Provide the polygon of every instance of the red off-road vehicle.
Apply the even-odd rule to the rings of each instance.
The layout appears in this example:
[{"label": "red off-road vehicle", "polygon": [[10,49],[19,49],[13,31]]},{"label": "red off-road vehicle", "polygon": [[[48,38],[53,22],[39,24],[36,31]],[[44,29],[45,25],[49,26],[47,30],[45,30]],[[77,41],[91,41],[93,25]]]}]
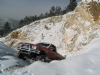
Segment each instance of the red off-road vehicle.
[{"label": "red off-road vehicle", "polygon": [[60,60],[65,59],[62,55],[58,54],[56,50],[56,46],[52,45],[54,44],[40,43],[35,44],[27,43],[20,43],[20,44],[17,49],[19,50],[18,57],[25,60],[28,58],[28,59],[32,59],[36,61],[39,60],[46,62],[49,62],[53,60]]}]

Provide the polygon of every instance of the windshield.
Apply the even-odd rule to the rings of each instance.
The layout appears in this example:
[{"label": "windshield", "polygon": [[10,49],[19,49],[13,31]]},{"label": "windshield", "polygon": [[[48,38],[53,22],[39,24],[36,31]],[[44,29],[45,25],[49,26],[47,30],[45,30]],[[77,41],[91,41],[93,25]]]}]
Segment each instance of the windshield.
[{"label": "windshield", "polygon": [[37,43],[37,45],[48,47],[50,44],[42,43]]},{"label": "windshield", "polygon": [[27,48],[25,49],[29,48],[29,44],[21,44],[21,48]]}]

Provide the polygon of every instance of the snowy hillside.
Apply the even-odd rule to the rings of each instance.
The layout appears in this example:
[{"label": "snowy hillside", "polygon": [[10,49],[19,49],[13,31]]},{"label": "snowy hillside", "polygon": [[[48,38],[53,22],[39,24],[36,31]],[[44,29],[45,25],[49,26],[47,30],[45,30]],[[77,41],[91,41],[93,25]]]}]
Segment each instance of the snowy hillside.
[{"label": "snowy hillside", "polygon": [[5,38],[4,43],[5,43],[13,48],[17,49],[16,48],[19,42],[26,42],[35,43],[44,42],[51,43],[57,46],[57,48],[64,48],[62,47],[63,45],[64,44],[62,39],[63,39],[62,35],[63,37],[62,31],[63,33],[63,29],[65,22],[64,20],[67,20],[63,17],[62,19],[62,16],[55,16],[57,17],[52,17],[45,19],[37,21],[34,22],[29,25],[27,25],[21,28],[14,31]]},{"label": "snowy hillside", "polygon": [[[100,47],[99,42],[100,44],[100,38],[99,38],[92,40],[88,45],[84,47],[84,49],[79,52],[75,54],[70,57],[66,58],[65,60],[59,61],[53,61],[49,63],[46,63],[38,61],[31,64],[28,64],[27,62],[12,56],[4,56],[0,58],[0,75],[100,75],[100,65],[99,67],[100,63]],[[3,50],[5,50],[3,49],[0,46],[0,50]],[[100,34],[100,31],[98,31],[98,34]],[[9,49],[7,48],[6,48],[7,51]]]},{"label": "snowy hillside", "polygon": [[89,2],[93,1],[100,2],[99,0],[82,0],[82,2]]},{"label": "snowy hillside", "polygon": [[[10,69],[10,71],[13,67],[13,69],[16,68],[17,68],[17,69],[27,65],[29,65],[29,63],[22,60],[16,57],[17,56],[17,52],[19,52],[7,46],[2,42],[0,42],[0,75],[2,75],[2,72]],[[7,75],[7,73],[5,74]]]},{"label": "snowy hillside", "polygon": [[[100,7],[100,3],[93,2],[87,3],[80,2],[76,8],[75,11],[71,12],[61,16],[55,16],[40,20],[34,22],[21,28],[14,31],[5,38],[4,43],[11,47],[16,49],[17,46],[19,42],[29,42],[33,43],[44,42],[51,43],[57,46],[58,53],[60,50],[60,53],[67,55],[70,53],[76,52],[82,50],[84,47],[85,46],[90,43],[91,40],[98,37],[96,30],[98,30],[100,26],[99,27],[100,21],[100,14],[98,13],[100,13],[99,9],[100,11],[99,5]],[[95,10],[96,8],[96,12]]]},{"label": "snowy hillside", "polygon": [[[100,75],[100,66],[99,68],[100,62],[100,44],[99,46],[100,40],[100,3],[96,2],[88,2],[88,3],[83,1],[83,2],[78,3],[78,5],[74,11],[61,16],[55,16],[40,20],[34,22],[19,29],[15,30],[9,34],[9,35],[2,39],[2,37],[0,40],[4,42],[6,45],[0,43],[1,47],[0,45],[0,54],[5,54],[5,55],[2,55],[0,59],[0,71],[1,75]],[[39,61],[34,62],[30,64],[26,61],[21,60],[15,56],[12,55],[10,56],[6,54],[5,53],[5,50],[8,50],[11,54],[12,52],[13,51],[9,51],[7,45],[11,47],[14,49],[12,50],[16,49],[19,43],[20,42],[28,42],[33,43],[44,42],[51,43],[55,45],[56,45],[57,49],[58,52],[63,55],[66,55],[66,59],[65,60],[57,61],[53,61],[49,63],[46,63]],[[11,62],[13,62],[8,64],[7,64],[6,61]]]},{"label": "snowy hillside", "polygon": [[16,56],[17,52],[18,51],[13,50],[13,49],[7,46],[2,42],[0,42],[0,57],[1,57],[7,54],[11,55]]}]

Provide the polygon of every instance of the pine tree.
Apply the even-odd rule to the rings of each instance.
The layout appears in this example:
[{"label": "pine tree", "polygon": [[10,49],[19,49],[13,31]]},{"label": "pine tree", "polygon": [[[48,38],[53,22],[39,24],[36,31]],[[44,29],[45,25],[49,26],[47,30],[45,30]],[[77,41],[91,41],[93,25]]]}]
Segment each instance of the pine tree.
[{"label": "pine tree", "polygon": [[42,19],[45,18],[43,17],[45,16],[41,13],[39,17],[37,18]]},{"label": "pine tree", "polygon": [[77,1],[75,0],[70,0],[70,3],[67,7],[67,12],[73,11],[76,7],[77,5]]},{"label": "pine tree", "polygon": [[70,0],[70,4],[66,7],[65,8],[63,11],[60,6],[55,6],[57,7],[53,6],[52,6],[48,14],[48,12],[47,12],[44,14],[41,13],[39,16],[35,15],[36,16],[31,16],[27,17],[27,16],[19,22],[19,27],[21,27],[35,21],[38,20],[49,17],[54,16],[62,15],[68,12],[72,11],[76,8],[77,4],[77,1],[75,0]]},{"label": "pine tree", "polygon": [[24,23],[25,25],[30,23],[30,19],[26,16],[24,19]]},{"label": "pine tree", "polygon": [[50,10],[49,14],[50,18],[51,16],[55,16],[55,13],[56,9],[53,5]]},{"label": "pine tree", "polygon": [[62,14],[62,10],[60,6],[56,6],[55,16],[56,15],[57,16]]},{"label": "pine tree", "polygon": [[62,12],[62,14],[66,14],[68,11],[67,7],[65,7],[65,8]]},{"label": "pine tree", "polygon": [[0,37],[4,36],[3,35],[3,29],[1,29],[0,32]]},{"label": "pine tree", "polygon": [[34,21],[38,20],[38,18],[36,14],[34,17]]},{"label": "pine tree", "polygon": [[11,30],[9,23],[10,22],[6,22],[4,26],[4,35],[8,34]]},{"label": "pine tree", "polygon": [[45,14],[45,18],[49,17],[49,15],[47,11]]},{"label": "pine tree", "polygon": [[29,16],[30,22],[33,22],[33,17],[31,16]]},{"label": "pine tree", "polygon": [[19,22],[19,27],[18,25],[19,28],[23,26],[24,24],[24,20],[21,19]]}]

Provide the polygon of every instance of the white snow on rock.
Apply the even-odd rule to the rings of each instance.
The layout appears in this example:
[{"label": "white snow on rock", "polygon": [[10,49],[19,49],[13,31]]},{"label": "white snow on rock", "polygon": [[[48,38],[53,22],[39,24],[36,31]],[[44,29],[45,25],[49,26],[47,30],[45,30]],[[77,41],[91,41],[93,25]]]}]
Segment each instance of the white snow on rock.
[{"label": "white snow on rock", "polygon": [[0,75],[4,75],[2,73],[4,72],[5,75],[6,74],[7,75],[6,71],[5,73],[4,71],[10,70],[11,71],[10,69],[13,69],[13,71],[16,67],[18,69],[19,68],[23,68],[21,67],[29,65],[29,63],[23,60],[16,57],[17,55],[17,51],[7,46],[2,42],[0,42]]},{"label": "white snow on rock", "polygon": [[4,56],[5,55],[11,55],[16,56],[18,51],[15,50],[9,47],[2,42],[0,42],[0,57]]},{"label": "white snow on rock", "polygon": [[[5,44],[15,49],[16,49],[19,43],[21,42],[36,43],[43,42],[50,43],[54,44],[57,48],[57,51],[64,56],[64,55],[68,56],[71,52],[72,53],[82,50],[86,44],[87,45],[92,40],[97,37],[98,37],[98,35],[94,33],[92,33],[98,29],[99,29],[99,23],[100,25],[99,18],[100,20],[99,13],[100,13],[99,10],[100,8],[98,8],[97,7],[97,11],[93,12],[92,10],[96,10],[95,9],[97,5],[99,7],[100,3],[95,3],[97,2],[91,3],[86,3],[80,2],[76,8],[75,11],[71,12],[68,13],[64,15],[56,16],[51,17],[40,20],[38,20],[32,23],[21,28],[15,30],[8,35],[7,35],[3,41]],[[94,13],[96,12],[97,14]],[[93,4],[95,5],[92,5]]]},{"label": "white snow on rock", "polygon": [[6,72],[8,73],[3,75],[100,75],[100,71],[99,71],[100,69],[99,64],[100,66],[100,47],[99,42],[100,44],[100,39],[98,38],[99,39],[94,39],[91,43],[84,48],[86,50],[83,50],[80,52],[70,57],[65,59],[66,60],[58,61],[53,61],[49,63],[45,63],[38,61],[33,63],[28,66],[24,67],[20,69],[18,69],[12,72]]},{"label": "white snow on rock", "polygon": [[0,71],[9,70],[10,68],[17,67],[22,67],[28,65],[30,63],[28,63],[23,60],[17,58],[13,56],[4,56],[0,58]]},{"label": "white snow on rock", "polygon": [[[35,62],[26,66],[26,64],[24,64],[28,62],[23,61],[12,55],[10,56],[8,55],[7,57],[6,51],[7,51],[12,54],[13,54],[14,49],[9,48],[5,45],[2,43],[0,43],[0,53],[1,57],[0,58],[1,62],[0,66],[1,70],[1,75],[100,75],[100,33],[100,14],[99,8],[97,9],[98,11],[93,12],[92,9],[93,11],[96,7],[95,6],[100,5],[99,3],[94,2],[94,6],[93,3],[87,4],[89,3],[80,2],[82,3],[79,3],[75,10],[75,11],[67,13],[67,14],[60,16],[55,16],[40,20],[34,22],[21,28],[16,30],[12,32],[8,36],[4,37],[6,38],[2,41],[6,44],[16,49],[17,46],[19,42],[28,42],[33,43],[44,42],[51,43],[57,46],[57,50],[60,54],[64,55],[68,55],[67,56],[65,60],[57,61],[53,61],[49,63],[46,63],[38,61]],[[10,70],[6,71],[4,69],[12,67],[14,65],[15,67],[20,61],[21,65],[19,65],[24,67],[20,67],[17,69]],[[10,62],[9,65],[6,61]],[[95,14],[95,12],[97,13],[99,14]],[[83,1],[85,0],[81,0]],[[89,1],[91,0],[87,0]]]},{"label": "white snow on rock", "polygon": [[[40,20],[34,22],[19,29],[15,30],[8,35],[4,41],[4,43],[8,45],[9,46],[10,46],[15,49],[17,48],[18,44],[18,43],[23,42],[27,42],[35,44],[36,43],[43,42],[53,44],[57,47],[58,52],[63,52],[60,54],[64,54],[65,56],[64,52],[65,54],[65,50],[62,48],[64,48],[63,45],[64,47],[63,38],[63,34],[62,34],[65,21],[63,20],[67,19],[65,17],[67,16],[54,16],[56,17],[52,17]],[[14,37],[15,36],[17,37]],[[60,50],[62,51],[59,51]]]},{"label": "white snow on rock", "polygon": [[92,2],[93,1],[100,2],[100,0],[82,0],[82,2]]}]

